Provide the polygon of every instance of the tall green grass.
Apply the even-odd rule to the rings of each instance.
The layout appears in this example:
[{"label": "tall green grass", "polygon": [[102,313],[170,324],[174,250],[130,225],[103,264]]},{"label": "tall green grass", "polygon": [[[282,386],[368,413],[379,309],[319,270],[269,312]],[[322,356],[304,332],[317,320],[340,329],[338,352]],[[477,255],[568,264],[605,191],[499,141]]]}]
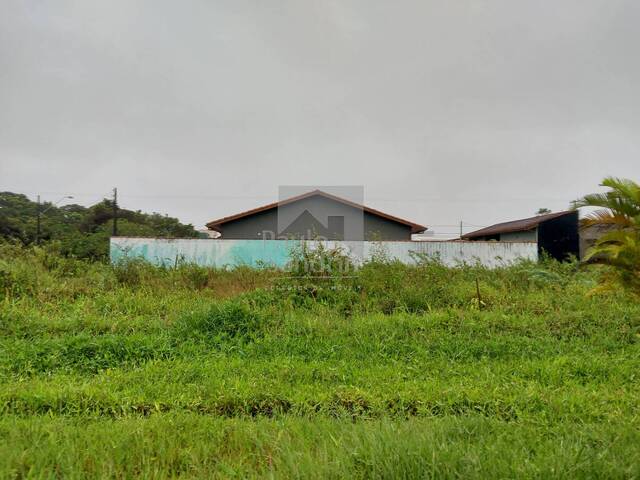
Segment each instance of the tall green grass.
[{"label": "tall green grass", "polygon": [[0,467],[6,475],[18,478],[253,478],[257,477],[316,478],[520,478],[633,478],[638,476],[637,445],[640,440],[638,430],[628,425],[591,424],[542,426],[502,421],[478,416],[422,419],[355,422],[322,418],[312,420],[293,418],[244,420],[185,414],[156,415],[147,419],[133,418],[123,420],[33,417],[29,419],[10,417],[0,420],[0,435],[8,441],[0,443]]},{"label": "tall green grass", "polygon": [[[330,268],[315,276],[305,270],[282,272],[270,269],[214,270],[191,265],[157,268],[135,260],[113,266],[61,257],[49,251],[0,244],[0,476],[13,478],[252,477],[322,478],[505,477],[638,477],[640,393],[640,303],[623,292],[590,297],[599,268],[545,261],[490,270],[474,264],[449,269],[427,258],[410,267],[380,256],[348,274]],[[334,262],[341,262],[339,252],[320,252]]]}]

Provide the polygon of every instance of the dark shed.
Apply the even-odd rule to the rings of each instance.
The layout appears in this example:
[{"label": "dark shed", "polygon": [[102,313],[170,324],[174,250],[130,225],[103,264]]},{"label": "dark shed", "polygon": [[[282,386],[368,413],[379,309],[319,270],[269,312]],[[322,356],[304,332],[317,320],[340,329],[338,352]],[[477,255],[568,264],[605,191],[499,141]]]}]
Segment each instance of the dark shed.
[{"label": "dark shed", "polygon": [[273,203],[207,223],[207,228],[219,232],[224,239],[282,239],[293,238],[300,239],[359,240],[409,241],[413,233],[422,233],[427,227],[411,222],[318,190],[310,192],[278,202]]},{"label": "dark shed", "polygon": [[528,241],[537,243],[539,253],[545,252],[553,258],[560,260],[566,260],[570,254],[579,257],[579,229],[578,212],[573,210],[548,214],[512,221],[497,224],[466,234],[460,237],[464,240],[487,241],[491,240],[500,241]]}]

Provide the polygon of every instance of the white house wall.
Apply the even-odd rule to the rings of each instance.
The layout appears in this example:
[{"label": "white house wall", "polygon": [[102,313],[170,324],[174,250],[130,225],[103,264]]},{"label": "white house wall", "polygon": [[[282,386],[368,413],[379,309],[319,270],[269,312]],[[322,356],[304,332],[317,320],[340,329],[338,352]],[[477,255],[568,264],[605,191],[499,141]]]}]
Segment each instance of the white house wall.
[{"label": "white house wall", "polygon": [[500,241],[505,242],[537,242],[537,228],[532,230],[526,231],[512,232],[500,234]]}]

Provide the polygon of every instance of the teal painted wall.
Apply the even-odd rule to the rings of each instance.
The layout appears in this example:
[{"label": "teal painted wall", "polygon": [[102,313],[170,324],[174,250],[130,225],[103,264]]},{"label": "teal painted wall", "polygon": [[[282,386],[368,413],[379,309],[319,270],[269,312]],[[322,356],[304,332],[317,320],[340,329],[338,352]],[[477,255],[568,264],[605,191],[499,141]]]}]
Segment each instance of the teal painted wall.
[{"label": "teal painted wall", "polygon": [[[177,262],[194,263],[199,265],[223,268],[243,265],[252,266],[269,265],[281,268],[286,267],[291,251],[301,242],[294,240],[233,240],[211,239],[166,239],[127,237],[112,237],[110,245],[111,262],[118,262],[125,258],[142,258],[154,264],[172,266]],[[472,263],[479,262],[484,265],[490,267],[511,263],[520,259],[538,260],[537,243],[529,242],[389,242],[327,241],[322,243],[328,248],[342,247],[356,263],[370,257],[372,253],[382,250],[388,257],[396,259],[408,264],[414,263],[414,254],[418,253],[438,257],[447,265],[455,265],[462,262]],[[312,248],[320,242],[312,241],[304,241]]]}]

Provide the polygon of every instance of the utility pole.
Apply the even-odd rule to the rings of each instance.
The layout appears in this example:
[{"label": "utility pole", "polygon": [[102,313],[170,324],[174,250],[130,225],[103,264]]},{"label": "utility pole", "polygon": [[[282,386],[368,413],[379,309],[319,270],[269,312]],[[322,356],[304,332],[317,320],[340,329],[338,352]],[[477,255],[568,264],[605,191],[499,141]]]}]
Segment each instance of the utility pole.
[{"label": "utility pole", "polygon": [[116,236],[118,235],[117,230],[117,216],[118,212],[117,199],[117,188],[113,188],[113,227],[112,236]]},{"label": "utility pole", "polygon": [[35,242],[37,246],[40,243],[41,227],[41,204],[40,195],[37,195],[37,216],[36,233]]},{"label": "utility pole", "polygon": [[66,199],[72,199],[75,197],[67,195],[61,198],[55,203],[50,203],[48,207],[43,210],[42,208],[40,195],[37,195],[37,199],[36,232],[35,243],[40,245],[41,233],[41,219],[42,215],[51,209],[55,207],[61,202]]},{"label": "utility pole", "polygon": [[460,224],[460,238],[462,237],[463,233],[463,222],[461,219]]}]

